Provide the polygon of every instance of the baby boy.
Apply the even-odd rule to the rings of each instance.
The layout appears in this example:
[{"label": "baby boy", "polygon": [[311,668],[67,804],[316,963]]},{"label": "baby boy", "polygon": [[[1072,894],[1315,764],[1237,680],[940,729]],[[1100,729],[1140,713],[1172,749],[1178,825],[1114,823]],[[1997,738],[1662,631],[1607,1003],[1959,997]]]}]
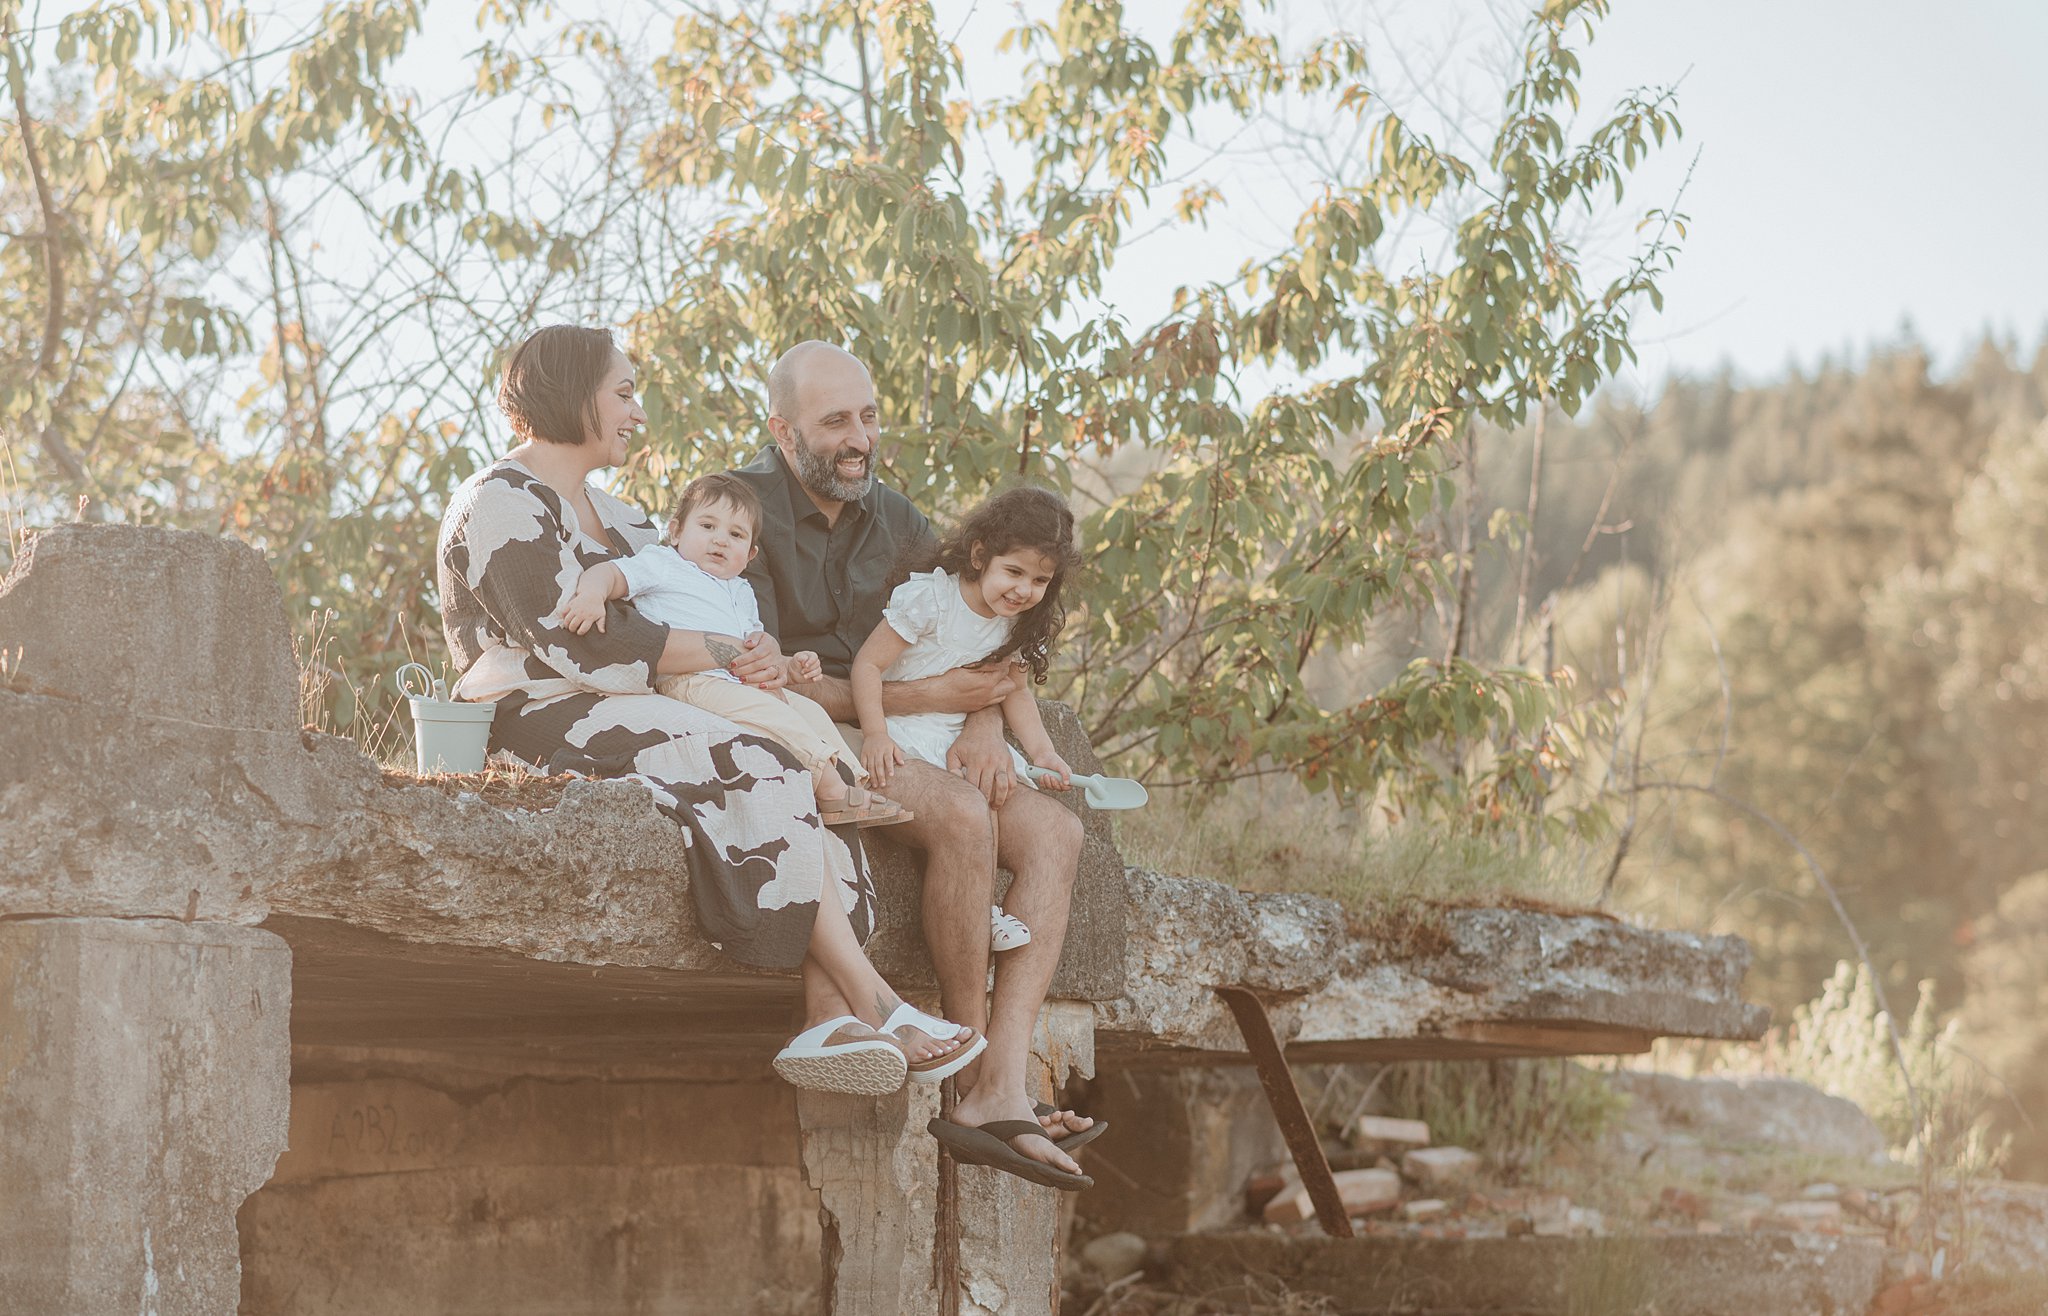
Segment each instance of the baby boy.
[{"label": "baby boy", "polygon": [[[583,572],[562,614],[564,624],[578,635],[601,623],[607,601],[629,598],[643,616],[675,628],[742,637],[763,629],[753,588],[739,577],[756,553],[762,506],[752,489],[731,475],[713,474],[689,482],[668,525],[667,542],[647,546],[631,557],[603,562]],[[704,709],[790,748],[812,774],[823,823],[872,825],[910,820],[898,804],[844,781],[837,767],[843,764],[857,783],[868,776],[822,707],[800,694],[747,687],[726,669],[660,678],[660,693]],[[815,653],[800,652],[787,658],[786,680],[816,680],[821,672]]]}]

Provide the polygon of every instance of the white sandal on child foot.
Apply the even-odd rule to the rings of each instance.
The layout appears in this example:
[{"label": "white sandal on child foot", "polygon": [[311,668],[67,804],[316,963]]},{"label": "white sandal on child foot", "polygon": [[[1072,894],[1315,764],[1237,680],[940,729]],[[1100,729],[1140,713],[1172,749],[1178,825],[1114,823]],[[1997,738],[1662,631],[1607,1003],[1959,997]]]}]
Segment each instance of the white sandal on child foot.
[{"label": "white sandal on child foot", "polygon": [[1029,927],[1021,921],[998,906],[992,906],[992,951],[1003,952],[1019,948],[1029,943],[1032,937]]},{"label": "white sandal on child foot", "polygon": [[864,1095],[884,1095],[902,1088],[908,1069],[905,1054],[898,1044],[882,1036],[853,1015],[832,1018],[799,1034],[774,1057],[773,1065],[778,1074],[793,1085],[804,1089]]},{"label": "white sandal on child foot", "polygon": [[970,1063],[987,1047],[986,1038],[976,1029],[931,1016],[904,1001],[893,1011],[879,1030],[893,1037],[903,1027],[914,1027],[936,1041],[962,1040],[962,1044],[951,1051],[925,1060],[908,1062],[908,1080],[922,1084],[936,1084],[953,1075]]}]

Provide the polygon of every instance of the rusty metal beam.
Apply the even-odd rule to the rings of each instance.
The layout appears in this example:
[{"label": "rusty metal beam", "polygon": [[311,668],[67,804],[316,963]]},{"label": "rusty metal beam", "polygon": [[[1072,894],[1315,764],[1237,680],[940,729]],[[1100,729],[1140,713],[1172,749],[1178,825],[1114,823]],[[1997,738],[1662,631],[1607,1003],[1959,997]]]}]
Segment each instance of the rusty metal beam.
[{"label": "rusty metal beam", "polygon": [[1314,1126],[1303,1103],[1262,1001],[1250,990],[1240,987],[1219,987],[1214,990],[1232,1012],[1255,1065],[1266,1096],[1292,1156],[1304,1188],[1308,1191],[1321,1227],[1328,1236],[1350,1238],[1354,1233]]},{"label": "rusty metal beam", "polygon": [[[937,1178],[934,1262],[934,1283],[937,1291],[939,1316],[960,1316],[959,1262],[960,1256],[960,1231],[958,1166],[944,1143],[939,1143]],[[948,1078],[942,1082],[940,1093],[941,1117],[950,1119],[957,1104],[957,1096],[954,1079]]]}]

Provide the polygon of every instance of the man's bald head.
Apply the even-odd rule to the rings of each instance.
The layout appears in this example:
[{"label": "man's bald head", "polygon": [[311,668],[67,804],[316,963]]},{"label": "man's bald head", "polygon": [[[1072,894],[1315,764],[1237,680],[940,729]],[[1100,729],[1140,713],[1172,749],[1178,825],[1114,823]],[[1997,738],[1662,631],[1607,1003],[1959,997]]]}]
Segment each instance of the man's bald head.
[{"label": "man's bald head", "polygon": [[821,340],[806,340],[791,347],[778,358],[769,371],[768,380],[769,415],[800,423],[801,391],[803,383],[815,367],[829,363],[843,367],[850,366],[867,376],[866,367],[858,358],[841,347]]},{"label": "man's bald head", "polygon": [[875,449],[880,439],[878,410],[872,376],[856,356],[832,344],[811,339],[784,351],[768,372],[769,429],[791,470],[828,517],[835,516],[837,505],[863,498],[872,487]]}]

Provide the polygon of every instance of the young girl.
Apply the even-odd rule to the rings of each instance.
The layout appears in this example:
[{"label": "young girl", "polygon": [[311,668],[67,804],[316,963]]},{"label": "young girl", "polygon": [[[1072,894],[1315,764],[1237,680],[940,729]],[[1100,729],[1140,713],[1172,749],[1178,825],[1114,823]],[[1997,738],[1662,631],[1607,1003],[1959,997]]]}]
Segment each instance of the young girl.
[{"label": "young girl", "polygon": [[[882,620],[850,664],[852,693],[864,740],[861,757],[874,787],[882,790],[907,756],[941,767],[966,718],[962,713],[936,713],[884,716],[881,684],[933,676],[958,667],[1008,660],[1024,664],[1038,683],[1045,681],[1052,643],[1065,620],[1060,595],[1063,582],[1079,564],[1072,513],[1054,492],[1026,487],[994,495],[968,514],[951,536],[909,564],[911,575],[892,592]],[[1071,789],[1071,769],[1052,745],[1028,681],[1001,702],[1004,719],[1024,752],[1011,751],[1020,782],[1033,782],[1032,766],[1049,773],[1039,784],[1063,791]],[[1030,932],[1021,922],[998,908],[992,911],[994,946],[1001,951],[1028,943]]]}]

